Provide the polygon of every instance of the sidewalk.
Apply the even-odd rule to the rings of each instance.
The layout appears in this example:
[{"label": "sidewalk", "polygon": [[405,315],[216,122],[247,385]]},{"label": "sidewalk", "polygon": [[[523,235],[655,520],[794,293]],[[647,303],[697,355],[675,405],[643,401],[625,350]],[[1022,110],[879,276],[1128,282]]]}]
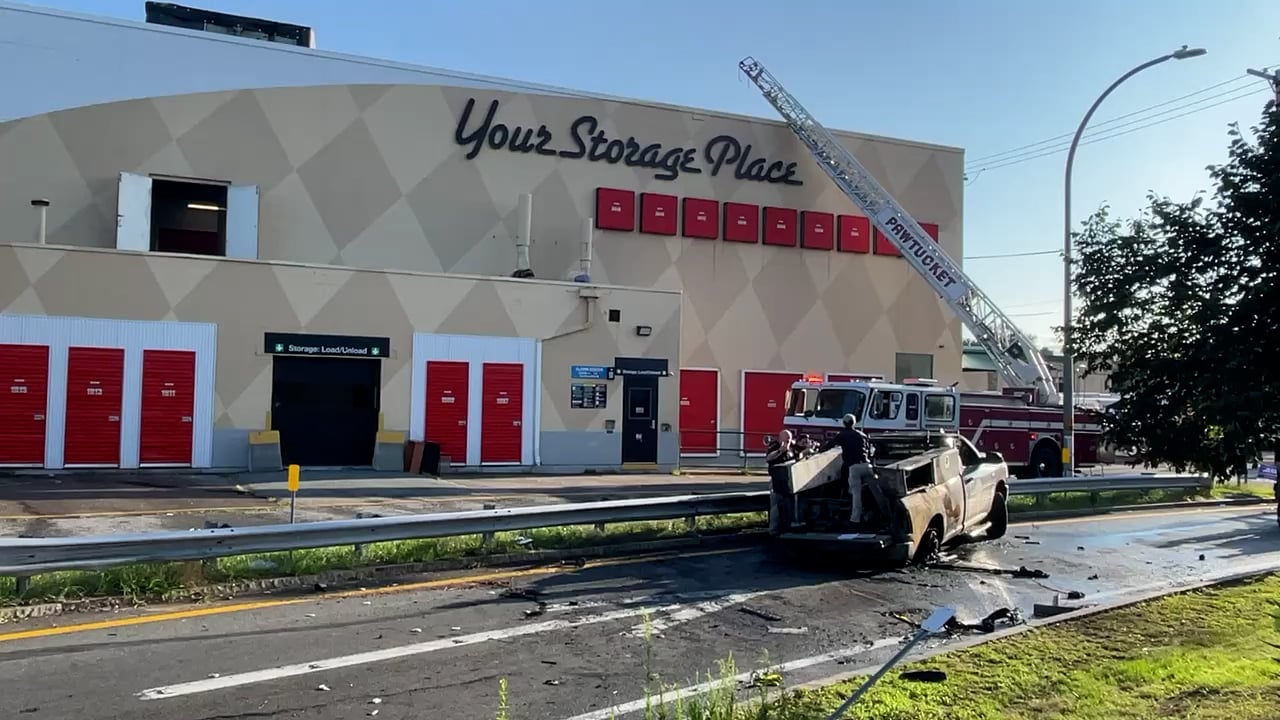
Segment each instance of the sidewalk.
[{"label": "sidewalk", "polygon": [[[200,528],[207,522],[240,526],[288,522],[290,498],[284,473],[210,475],[102,474],[0,477],[0,536],[67,536]],[[762,478],[734,474],[685,476],[657,474],[475,476],[446,478],[347,471],[303,471],[295,511],[296,522],[354,518],[358,512],[394,515],[479,509],[488,504],[504,507],[674,495],[763,490],[767,487]]]}]

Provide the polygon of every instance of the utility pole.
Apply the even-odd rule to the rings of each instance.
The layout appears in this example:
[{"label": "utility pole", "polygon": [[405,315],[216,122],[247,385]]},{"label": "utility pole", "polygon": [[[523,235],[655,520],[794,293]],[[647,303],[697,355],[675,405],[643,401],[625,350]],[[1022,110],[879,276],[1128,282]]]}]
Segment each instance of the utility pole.
[{"label": "utility pole", "polygon": [[1280,71],[1273,71],[1269,73],[1263,70],[1249,68],[1246,72],[1250,75],[1266,80],[1271,85],[1274,95],[1274,100],[1277,107],[1280,107]]}]

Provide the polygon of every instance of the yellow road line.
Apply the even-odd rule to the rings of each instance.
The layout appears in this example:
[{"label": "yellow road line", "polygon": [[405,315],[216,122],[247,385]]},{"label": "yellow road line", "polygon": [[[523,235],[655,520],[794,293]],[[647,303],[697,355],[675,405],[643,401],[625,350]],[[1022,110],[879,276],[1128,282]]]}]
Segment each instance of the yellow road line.
[{"label": "yellow road line", "polygon": [[[328,600],[382,595],[509,580],[525,577],[576,572],[578,567],[552,566],[513,570],[508,570],[379,587],[342,591],[304,597],[284,598],[220,605],[69,625],[34,629],[0,634],[0,642],[49,637],[59,635],[204,617],[208,616],[268,609]],[[591,562],[583,569],[606,567],[654,561],[654,555],[608,559]],[[746,549],[727,549],[681,554],[681,559],[740,552]]]}]

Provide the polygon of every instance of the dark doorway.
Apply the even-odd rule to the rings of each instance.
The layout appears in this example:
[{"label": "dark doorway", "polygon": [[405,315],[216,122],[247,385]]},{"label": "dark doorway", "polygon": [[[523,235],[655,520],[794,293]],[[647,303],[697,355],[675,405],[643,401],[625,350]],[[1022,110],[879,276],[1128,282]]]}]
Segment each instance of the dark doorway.
[{"label": "dark doorway", "polygon": [[151,251],[224,256],[226,247],[226,211],[228,199],[228,186],[224,184],[155,179],[152,184]]},{"label": "dark doorway", "polygon": [[658,459],[659,380],[668,374],[667,360],[663,359],[635,358],[615,358],[615,373],[622,376],[623,383],[622,387],[623,405],[621,463],[626,464],[654,464]]},{"label": "dark doorway", "polygon": [[272,425],[280,434],[281,452],[283,463],[307,466],[367,466],[372,464],[380,410],[381,360],[315,357],[275,356],[273,360],[272,404]]}]

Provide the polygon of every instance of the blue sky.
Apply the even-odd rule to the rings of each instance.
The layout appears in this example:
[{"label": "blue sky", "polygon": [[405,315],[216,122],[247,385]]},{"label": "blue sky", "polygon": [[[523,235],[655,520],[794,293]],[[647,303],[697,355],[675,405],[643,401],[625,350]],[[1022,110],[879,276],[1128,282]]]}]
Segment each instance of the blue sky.
[{"label": "blue sky", "polygon": [[[759,58],[829,127],[965,147],[972,170],[964,201],[966,256],[1053,250],[1061,247],[1064,151],[1029,160],[1027,155],[1061,148],[1054,142],[988,161],[984,158],[1071,132],[1098,93],[1132,66],[1187,44],[1210,50],[1204,58],[1163,64],[1130,80],[1103,105],[1095,123],[1169,103],[1110,125],[1112,132],[1135,131],[1082,148],[1076,159],[1074,204],[1077,221],[1105,201],[1125,215],[1140,208],[1149,189],[1181,200],[1208,186],[1205,166],[1225,159],[1227,123],[1254,124],[1267,98],[1264,83],[1240,78],[1246,68],[1280,65],[1280,18],[1273,0],[1081,0],[1053,3],[1037,0],[657,0],[643,2],[371,0],[363,4],[333,0],[202,0],[189,5],[310,25],[323,49],[687,105],[772,117],[772,110],[736,72],[736,62],[747,54]],[[1048,345],[1061,316],[1061,259],[1055,255],[967,260],[969,274],[1027,331]],[[30,0],[63,9],[141,20],[143,0]],[[1173,101],[1223,82],[1218,88]]]}]

